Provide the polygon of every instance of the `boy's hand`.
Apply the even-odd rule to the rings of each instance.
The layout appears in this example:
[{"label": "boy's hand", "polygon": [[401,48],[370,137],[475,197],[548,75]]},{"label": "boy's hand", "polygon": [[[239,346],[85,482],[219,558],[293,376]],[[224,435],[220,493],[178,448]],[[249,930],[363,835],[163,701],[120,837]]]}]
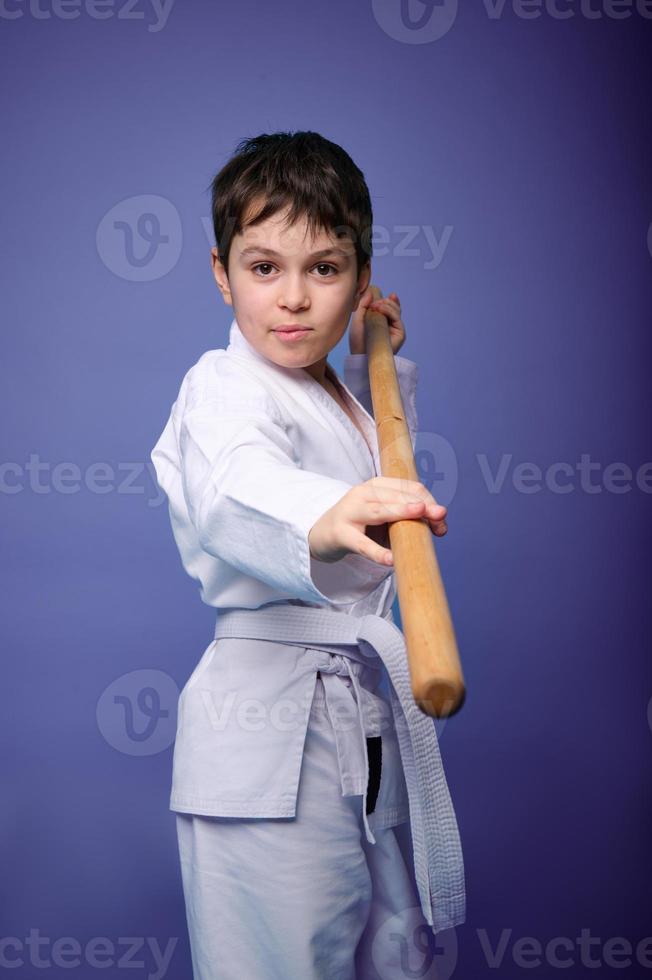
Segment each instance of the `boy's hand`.
[{"label": "boy's hand", "polygon": [[[426,518],[435,535],[442,537],[447,531],[446,517],[448,508],[437,503],[424,485],[417,481],[385,477],[376,477],[353,487],[313,525],[308,536],[309,549],[312,557],[325,562],[336,562],[350,553],[359,554],[383,565],[393,564],[392,551],[381,542],[389,543],[388,529],[379,527],[398,520]],[[372,527],[373,537],[364,532],[368,525]]]},{"label": "boy's hand", "polygon": [[393,353],[396,355],[404,343],[406,336],[405,328],[401,318],[400,302],[396,293],[390,293],[388,297],[374,302],[370,286],[362,295],[357,307],[352,316],[349,331],[349,345],[351,354],[364,354],[364,317],[368,308],[380,312],[388,318],[390,339]]}]

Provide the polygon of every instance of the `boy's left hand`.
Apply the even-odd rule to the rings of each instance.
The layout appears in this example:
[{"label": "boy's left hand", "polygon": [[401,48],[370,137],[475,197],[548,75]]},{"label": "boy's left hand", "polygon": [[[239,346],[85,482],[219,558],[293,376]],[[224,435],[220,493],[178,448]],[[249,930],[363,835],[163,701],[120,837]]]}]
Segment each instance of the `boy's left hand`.
[{"label": "boy's left hand", "polygon": [[370,287],[362,295],[357,307],[352,316],[349,331],[349,345],[351,354],[364,354],[364,317],[368,308],[376,311],[386,316],[389,322],[389,332],[392,351],[395,356],[406,341],[406,330],[401,318],[400,302],[396,293],[392,292],[388,297],[374,301]]}]

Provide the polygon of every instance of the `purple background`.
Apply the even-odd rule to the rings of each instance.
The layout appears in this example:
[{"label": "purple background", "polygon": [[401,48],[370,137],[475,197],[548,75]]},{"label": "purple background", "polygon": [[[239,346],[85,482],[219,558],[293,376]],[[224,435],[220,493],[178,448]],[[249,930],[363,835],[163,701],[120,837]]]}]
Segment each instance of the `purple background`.
[{"label": "purple background", "polygon": [[[556,976],[554,963],[528,970],[511,956],[518,938],[601,937],[591,954],[603,962],[606,939],[622,936],[634,945],[651,933],[649,748],[650,744],[650,439],[651,145],[649,115],[652,21],[634,8],[617,20],[607,4],[560,3],[574,15],[523,17],[508,1],[498,17],[484,2],[465,3],[442,38],[407,44],[394,2],[232,4],[177,0],[160,30],[151,3],[115,1],[106,20],[94,19],[89,2],[66,20],[45,0],[38,7],[9,0],[0,21],[3,38],[4,225],[4,573],[2,587],[5,662],[2,937],[49,936],[39,955],[51,961],[55,939],[106,937],[115,944],[114,966],[51,967],[48,975],[122,977],[120,937],[179,938],[166,977],[191,978],[173,814],[168,811],[175,698],[212,636],[213,613],[181,566],[149,458],[185,372],[205,349],[226,346],[230,317],[209,274],[208,183],[242,137],[280,130],[313,129],[344,146],[364,172],[371,190],[377,239],[373,282],[401,297],[408,338],[402,353],[419,362],[420,462],[425,483],[435,464],[450,512],[450,533],[438,546],[469,692],[464,710],[440,729],[442,751],[463,841],[468,889],[468,922],[458,930],[457,978],[494,976],[482,947],[507,941],[500,977]],[[585,453],[594,464],[589,492],[576,471],[568,493],[557,493],[544,475],[558,461],[576,467]],[[156,214],[163,241],[151,262],[137,226],[143,212]],[[151,670],[163,714],[139,713],[140,670]],[[514,467],[525,461],[541,468],[540,490],[527,493],[512,482]],[[628,492],[610,490],[605,468],[619,461],[633,470]],[[117,679],[136,714],[131,730],[109,687]],[[424,226],[439,240],[451,228],[442,259],[433,269]],[[5,952],[27,964],[16,976],[42,976],[25,946]],[[495,473],[504,455],[508,472],[498,492],[491,492],[481,460]],[[154,974],[152,954],[144,947],[130,976]],[[570,976],[593,975],[574,946]],[[106,464],[101,492],[87,482],[96,463]],[[433,18],[455,14],[451,2],[433,5]],[[636,471],[647,462],[647,487],[637,486]],[[129,736],[153,722],[152,739]],[[331,357],[340,371],[346,342]],[[624,976],[641,973],[635,959]]]}]

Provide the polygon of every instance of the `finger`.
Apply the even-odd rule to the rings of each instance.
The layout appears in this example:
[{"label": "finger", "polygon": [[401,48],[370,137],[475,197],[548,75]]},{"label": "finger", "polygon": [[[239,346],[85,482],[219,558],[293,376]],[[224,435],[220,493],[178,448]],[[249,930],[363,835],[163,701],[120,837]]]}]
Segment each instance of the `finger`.
[{"label": "finger", "polygon": [[393,503],[400,505],[407,502],[419,502],[423,504],[429,517],[443,518],[447,511],[445,506],[437,503],[426,490],[420,494],[410,491],[377,485],[369,488],[363,498],[369,502],[382,503]]},{"label": "finger", "polygon": [[396,318],[400,318],[400,309],[397,303],[387,299],[376,301],[369,304],[369,307],[384,313],[389,313]]},{"label": "finger", "polygon": [[355,511],[353,515],[353,520],[363,525],[373,525],[425,516],[425,505],[423,501],[395,500],[364,501]]},{"label": "finger", "polygon": [[433,534],[439,537],[444,536],[448,530],[448,523],[444,520],[433,520],[421,515],[423,519],[427,520],[427,522]]},{"label": "finger", "polygon": [[421,490],[414,493],[426,502],[429,514],[436,513],[439,518],[448,510],[445,506],[438,502],[423,484],[419,484]]},{"label": "finger", "polygon": [[375,491],[378,488],[387,488],[402,491],[410,494],[420,499],[427,499],[432,503],[439,504],[430,493],[423,483],[405,478],[375,476],[362,485]]},{"label": "finger", "polygon": [[394,300],[388,297],[384,297],[384,298],[373,300],[370,305],[375,306],[387,306],[398,309],[398,303]]},{"label": "finger", "polygon": [[388,501],[405,499],[416,500],[424,500],[424,495],[413,490],[398,486],[388,486],[381,484],[369,485],[365,487],[365,492],[363,495],[363,499],[371,501],[380,500]]},{"label": "finger", "polygon": [[354,552],[375,562],[386,566],[393,564],[393,558],[391,550],[375,542],[365,534],[359,532],[354,535],[351,540],[351,544],[346,545]]},{"label": "finger", "polygon": [[367,289],[360,297],[357,309],[354,313],[359,315],[361,311],[365,313],[367,309],[373,301],[373,295],[370,289]]},{"label": "finger", "polygon": [[388,308],[383,309],[372,309],[371,312],[379,314],[385,317],[389,322],[390,327],[394,328],[394,324],[401,324],[400,314],[397,312]]},{"label": "finger", "polygon": [[397,497],[397,491],[382,491],[376,492],[370,501],[371,506],[378,505],[382,514],[384,507],[394,508],[393,512],[399,515],[405,512],[404,508],[411,506],[408,516],[421,516],[435,522],[443,520],[447,517],[447,508],[443,505],[437,503],[433,500],[399,492]]}]

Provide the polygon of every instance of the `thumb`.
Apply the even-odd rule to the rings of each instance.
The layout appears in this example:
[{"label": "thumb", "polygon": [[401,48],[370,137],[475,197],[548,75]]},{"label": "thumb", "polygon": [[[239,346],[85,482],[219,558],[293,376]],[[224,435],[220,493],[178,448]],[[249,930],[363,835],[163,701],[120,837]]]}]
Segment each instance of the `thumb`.
[{"label": "thumb", "polygon": [[359,299],[358,304],[353,314],[356,322],[362,322],[369,306],[374,300],[371,288],[368,287]]}]

